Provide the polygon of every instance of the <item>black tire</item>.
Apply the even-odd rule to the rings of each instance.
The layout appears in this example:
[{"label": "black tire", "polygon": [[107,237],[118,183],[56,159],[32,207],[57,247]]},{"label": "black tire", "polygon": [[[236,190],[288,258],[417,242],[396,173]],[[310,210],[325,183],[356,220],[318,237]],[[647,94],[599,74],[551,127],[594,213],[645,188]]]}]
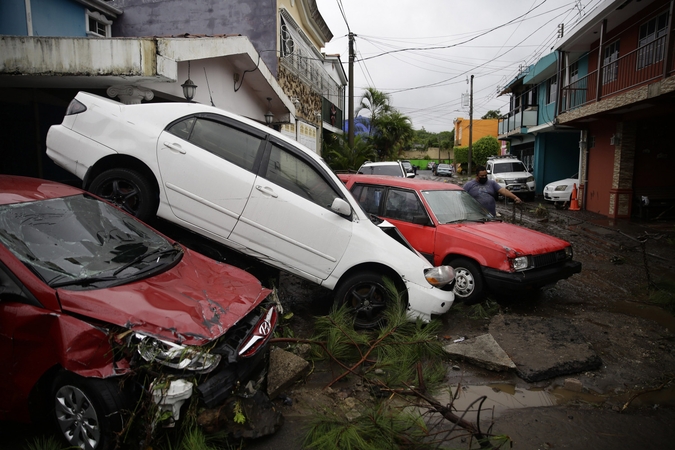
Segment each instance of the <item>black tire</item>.
[{"label": "black tire", "polygon": [[56,378],[53,386],[51,400],[57,430],[70,446],[92,450],[107,450],[116,447],[116,436],[123,428],[124,422],[123,418],[124,410],[130,407],[128,394],[121,391],[119,385],[119,379],[101,379],[81,377],[70,372],[63,371]]},{"label": "black tire", "polygon": [[372,272],[365,272],[357,274],[351,276],[342,282],[335,292],[334,301],[334,306],[338,308],[345,305],[354,319],[354,327],[361,329],[374,329],[382,326],[385,322],[385,311],[389,302],[391,301],[389,293],[384,284],[382,275]]},{"label": "black tire", "polygon": [[455,283],[454,292],[457,299],[462,302],[468,305],[479,303],[483,296],[483,283],[481,271],[475,263],[465,258],[455,258],[446,263],[454,268],[455,274]]},{"label": "black tire", "polygon": [[158,205],[157,193],[154,190],[152,184],[142,175],[134,170],[122,168],[108,170],[103,172],[92,181],[89,187],[89,191],[102,198],[103,198],[116,205],[125,211],[143,221],[148,221],[156,216]]}]

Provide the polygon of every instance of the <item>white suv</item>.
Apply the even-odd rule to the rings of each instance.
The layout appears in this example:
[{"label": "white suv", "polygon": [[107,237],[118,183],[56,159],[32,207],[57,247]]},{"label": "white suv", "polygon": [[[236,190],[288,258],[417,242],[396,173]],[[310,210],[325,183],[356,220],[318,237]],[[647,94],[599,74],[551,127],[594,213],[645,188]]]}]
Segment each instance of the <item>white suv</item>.
[{"label": "white suv", "polygon": [[366,161],[357,171],[358,174],[373,175],[385,175],[408,178],[412,178],[415,177],[414,171],[409,173],[400,161],[392,161],[374,162]]},{"label": "white suv", "polygon": [[[390,280],[407,296],[408,317],[429,321],[432,314],[444,314],[454,302],[452,268],[445,266],[434,268],[401,237],[398,242],[374,224],[342,183],[317,154],[262,124],[207,105],[188,103],[155,103],[128,105],[81,91],[70,104],[61,125],[52,125],[47,136],[47,155],[59,165],[82,179],[84,188],[146,221],[158,216],[264,262],[335,291],[335,303],[350,308],[359,327],[365,328],[379,326],[389,299],[384,279]],[[398,230],[386,224],[394,235]]]},{"label": "white suv", "polygon": [[535,198],[535,183],[534,176],[530,173],[522,162],[512,155],[505,155],[503,156],[495,156],[488,158],[486,165],[488,178],[494,180],[502,187],[504,187],[520,197],[524,197],[531,200]]}]

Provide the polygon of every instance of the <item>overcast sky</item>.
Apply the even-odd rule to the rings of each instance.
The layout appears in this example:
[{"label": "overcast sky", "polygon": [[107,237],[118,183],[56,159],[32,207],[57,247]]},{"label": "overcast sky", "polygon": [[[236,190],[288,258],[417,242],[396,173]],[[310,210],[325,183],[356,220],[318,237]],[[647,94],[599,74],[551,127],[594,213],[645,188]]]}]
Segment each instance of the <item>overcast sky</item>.
[{"label": "overcast sky", "polygon": [[[411,119],[414,128],[437,132],[453,129],[453,120],[459,117],[469,118],[470,75],[474,75],[473,90],[474,119],[478,119],[490,110],[499,110],[502,114],[508,112],[509,96],[498,96],[498,91],[517,75],[521,66],[526,67],[551,52],[558,41],[559,24],[563,24],[566,35],[578,20],[603,1],[601,0],[317,0],[319,10],[334,36],[323,51],[329,54],[340,54],[348,74],[348,31],[355,34],[356,63],[354,68],[355,106],[359,103],[364,88],[373,87],[391,95],[391,105]],[[462,104],[463,93],[467,101]]]}]

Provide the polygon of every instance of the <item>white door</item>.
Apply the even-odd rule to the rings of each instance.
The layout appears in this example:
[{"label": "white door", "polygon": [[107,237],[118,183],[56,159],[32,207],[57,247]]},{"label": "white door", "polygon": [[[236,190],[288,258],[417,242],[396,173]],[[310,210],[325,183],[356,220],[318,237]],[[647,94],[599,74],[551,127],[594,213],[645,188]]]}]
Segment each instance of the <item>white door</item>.
[{"label": "white door", "polygon": [[249,200],[232,234],[231,239],[271,258],[275,264],[296,273],[300,272],[324,281],[332,272],[344,253],[352,235],[352,221],[332,211],[330,207],[334,199],[341,196],[333,184],[333,180],[325,175],[322,169],[301,154],[272,143],[269,157],[262,161],[267,168],[263,176],[257,178]]},{"label": "white door", "polygon": [[256,177],[253,173],[257,158],[264,147],[264,140],[260,137],[212,118],[190,117],[174,124],[160,135],[157,145],[157,154],[162,184],[172,211],[176,217],[193,225],[227,239],[244,209]]}]

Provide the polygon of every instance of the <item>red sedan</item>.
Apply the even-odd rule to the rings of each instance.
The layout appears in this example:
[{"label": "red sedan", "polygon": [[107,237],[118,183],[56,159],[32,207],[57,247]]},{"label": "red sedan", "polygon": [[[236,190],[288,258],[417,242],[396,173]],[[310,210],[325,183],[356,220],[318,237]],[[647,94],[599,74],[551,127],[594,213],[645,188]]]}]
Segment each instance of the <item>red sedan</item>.
[{"label": "red sedan", "polygon": [[479,302],[486,291],[498,293],[511,293],[537,289],[567,278],[581,271],[581,263],[574,261],[572,247],[570,243],[552,236],[512,224],[505,223],[491,215],[472,197],[460,187],[454,184],[423,180],[382,176],[338,175],[365,211],[388,221],[396,226],[415,249],[424,255],[433,265],[452,265],[455,271],[455,296],[468,304]]},{"label": "red sedan", "polygon": [[180,419],[181,404],[189,399],[208,409],[220,408],[252,379],[244,394],[250,397],[266,368],[268,343],[277,322],[277,310],[265,300],[270,293],[255,277],[235,267],[213,261],[166,238],[128,214],[79,189],[44,180],[0,175],[0,399],[0,420],[49,419],[72,447],[100,450],[113,447],[129,413],[140,414],[135,423],[169,426]]}]

